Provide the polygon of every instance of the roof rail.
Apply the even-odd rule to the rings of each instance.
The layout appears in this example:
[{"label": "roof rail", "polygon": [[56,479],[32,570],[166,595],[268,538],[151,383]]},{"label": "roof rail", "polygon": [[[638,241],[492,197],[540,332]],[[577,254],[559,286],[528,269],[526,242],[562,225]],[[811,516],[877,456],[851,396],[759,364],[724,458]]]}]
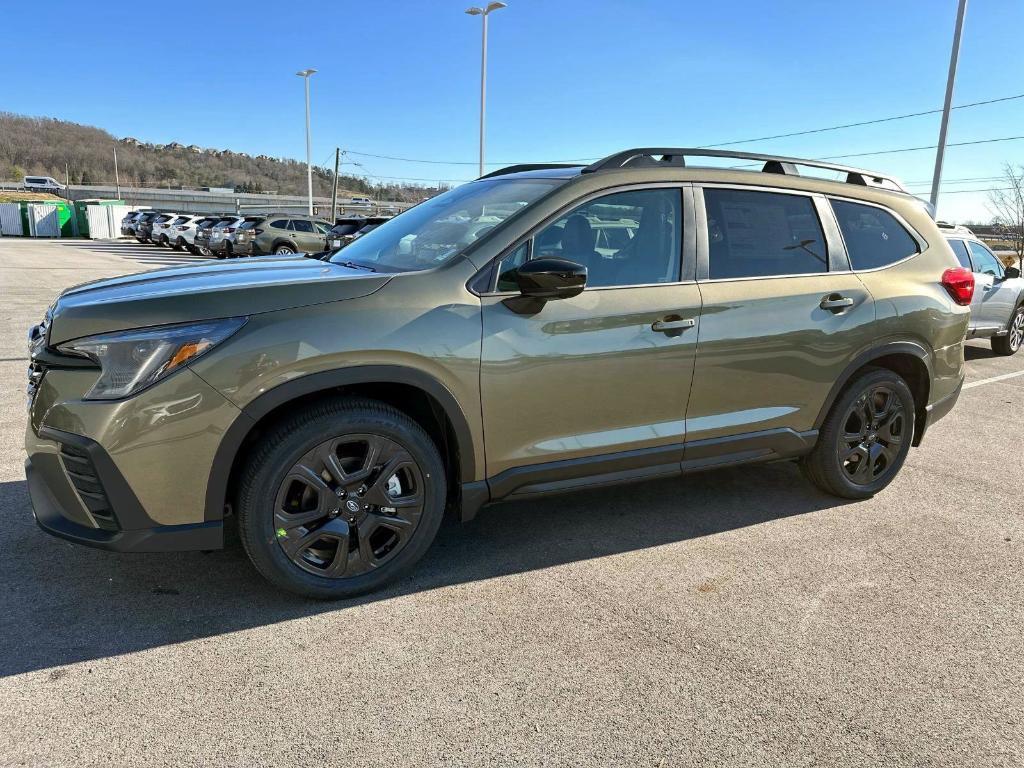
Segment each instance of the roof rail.
[{"label": "roof rail", "polygon": [[531,164],[518,164],[505,167],[491,172],[479,177],[478,180],[527,171],[567,168],[578,168],[582,164],[548,163],[533,163]]},{"label": "roof rail", "polygon": [[634,148],[613,154],[585,167],[582,172],[587,173],[617,169],[632,166],[661,167],[686,167],[686,157],[715,157],[764,162],[761,172],[788,175],[799,175],[796,165],[846,173],[845,183],[884,188],[906,193],[905,187],[897,179],[871,171],[835,164],[824,161],[738,151],[703,148]]}]

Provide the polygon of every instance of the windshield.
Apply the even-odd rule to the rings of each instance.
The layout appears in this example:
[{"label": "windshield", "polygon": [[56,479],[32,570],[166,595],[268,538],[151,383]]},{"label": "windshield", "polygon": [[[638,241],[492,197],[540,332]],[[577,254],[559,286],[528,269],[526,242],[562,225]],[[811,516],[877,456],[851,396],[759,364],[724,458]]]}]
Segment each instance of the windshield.
[{"label": "windshield", "polygon": [[329,261],[352,262],[388,271],[415,271],[439,266],[485,235],[496,226],[565,181],[560,179],[498,179],[466,184],[426,201],[391,219],[331,255]]}]

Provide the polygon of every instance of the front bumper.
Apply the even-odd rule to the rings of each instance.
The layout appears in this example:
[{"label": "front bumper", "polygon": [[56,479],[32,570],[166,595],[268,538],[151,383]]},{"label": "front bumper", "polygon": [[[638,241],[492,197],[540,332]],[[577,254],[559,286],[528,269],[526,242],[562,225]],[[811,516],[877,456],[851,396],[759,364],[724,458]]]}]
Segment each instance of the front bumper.
[{"label": "front bumper", "polygon": [[52,534],[90,546],[122,551],[159,551],[219,548],[222,544],[223,502],[210,503],[207,494],[213,463],[223,435],[240,415],[241,411],[186,367],[131,398],[117,401],[88,401],[81,398],[96,377],[95,369],[72,369],[46,368],[35,387],[26,434],[26,473],[35,517],[40,527]]},{"label": "front bumper", "polygon": [[74,509],[78,496],[63,466],[57,461],[47,461],[37,456],[35,461],[31,458],[26,459],[25,468],[34,518],[39,527],[47,533],[83,545],[120,552],[157,552],[220,549],[223,545],[223,524],[220,520],[184,525],[157,525],[146,516],[121,476],[110,474],[110,469],[104,470],[104,488],[124,487],[128,493],[110,504],[115,514],[138,523],[149,523],[143,527],[124,529],[99,528],[86,525],[75,519],[82,511]]}]

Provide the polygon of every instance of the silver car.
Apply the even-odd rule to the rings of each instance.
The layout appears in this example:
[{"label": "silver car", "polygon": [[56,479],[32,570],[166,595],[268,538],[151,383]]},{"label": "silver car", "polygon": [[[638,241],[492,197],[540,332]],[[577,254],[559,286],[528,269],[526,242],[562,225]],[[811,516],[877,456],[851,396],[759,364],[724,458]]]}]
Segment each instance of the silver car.
[{"label": "silver car", "polygon": [[1014,355],[1024,343],[1024,281],[1017,267],[1005,267],[998,257],[973,234],[957,233],[946,233],[946,238],[961,266],[972,270],[975,277],[975,289],[971,305],[971,315],[968,338],[991,338],[992,349],[998,355]]}]

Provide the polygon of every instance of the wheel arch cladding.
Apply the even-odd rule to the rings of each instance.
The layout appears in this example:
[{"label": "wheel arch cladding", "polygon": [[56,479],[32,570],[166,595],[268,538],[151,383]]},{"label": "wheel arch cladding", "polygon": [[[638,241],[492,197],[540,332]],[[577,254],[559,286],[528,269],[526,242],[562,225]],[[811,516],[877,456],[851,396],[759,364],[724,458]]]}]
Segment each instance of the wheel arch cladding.
[{"label": "wheel arch cladding", "polygon": [[836,400],[853,378],[866,368],[884,368],[895,372],[905,380],[913,395],[915,408],[915,433],[912,445],[916,446],[920,444],[927,418],[927,408],[932,378],[929,350],[917,342],[901,341],[887,343],[862,352],[850,363],[834,384],[815,421],[815,428],[820,428]]},{"label": "wheel arch cladding", "polygon": [[365,397],[387,403],[406,413],[424,428],[435,442],[446,464],[450,498],[457,492],[461,479],[474,477],[477,464],[469,425],[460,405],[448,389],[433,377],[418,370],[399,366],[371,365],[311,374],[277,386],[248,403],[225,433],[217,450],[208,478],[204,520],[222,520],[225,504],[230,500],[239,467],[249,447],[271,424],[293,412],[295,408],[311,405],[319,399],[349,396]]}]

